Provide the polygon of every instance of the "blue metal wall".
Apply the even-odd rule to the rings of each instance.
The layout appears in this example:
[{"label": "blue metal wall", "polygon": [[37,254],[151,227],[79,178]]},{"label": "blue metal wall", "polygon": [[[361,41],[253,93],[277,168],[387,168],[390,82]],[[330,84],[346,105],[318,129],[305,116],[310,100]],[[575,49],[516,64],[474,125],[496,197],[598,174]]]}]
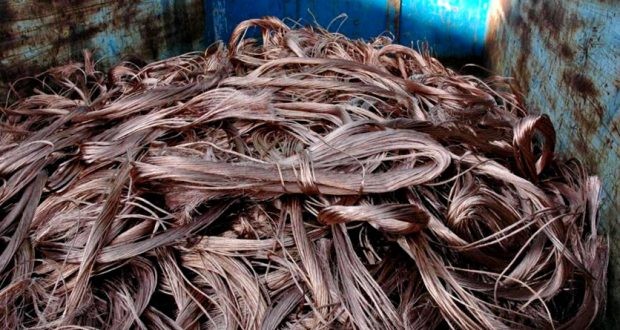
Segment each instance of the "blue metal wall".
[{"label": "blue metal wall", "polygon": [[407,46],[419,40],[428,41],[436,55],[444,57],[474,57],[483,55],[489,8],[491,0],[436,0],[432,1],[416,0],[403,0],[401,8],[401,42]]},{"label": "blue metal wall", "polygon": [[122,1],[96,0],[54,0],[46,1],[24,0],[0,0],[0,96],[8,81],[37,73],[51,66],[71,60],[80,60],[82,49],[92,49],[105,66],[120,60],[121,56],[131,54],[149,60],[167,57],[194,50],[201,50],[217,39],[227,40],[234,26],[244,20],[268,15],[289,18],[288,23],[318,24],[353,38],[371,38],[385,33],[391,35],[396,42],[415,46],[419,40],[428,42],[434,55],[442,57],[471,58],[481,56],[490,0],[343,0],[339,1],[319,0],[144,0]]},{"label": "blue metal wall", "polygon": [[123,1],[87,0],[78,1],[64,0],[39,1],[29,0],[0,0],[0,87],[8,81],[24,75],[30,75],[56,64],[80,58],[82,49],[95,50],[95,56],[108,65],[116,61],[123,55],[133,54],[148,60],[167,57],[189,51],[202,49],[215,40],[228,38],[235,25],[246,19],[269,15],[289,19],[290,24],[296,21],[303,25],[316,23],[354,38],[371,38],[385,33],[392,36],[396,42],[415,46],[418,41],[427,41],[436,56],[469,58],[482,56],[487,17],[490,0],[343,0],[339,1],[303,0],[145,0]]},{"label": "blue metal wall", "polygon": [[[205,16],[211,16],[214,34],[210,37],[214,39],[227,39],[236,24],[246,19],[270,15],[297,21],[303,25],[317,23],[331,31],[338,31],[352,38],[372,38],[384,33],[391,35],[397,42],[407,45],[417,45],[418,41],[427,41],[435,55],[443,57],[474,57],[483,55],[489,5],[492,0],[344,0],[340,1],[296,0],[273,1],[265,0],[213,0],[205,2]],[[337,17],[342,14],[346,14],[346,19]]]},{"label": "blue metal wall", "polygon": [[486,46],[489,58],[489,64],[497,73],[507,76],[512,76],[524,92],[528,107],[548,114],[554,122],[558,135],[558,148],[584,161],[590,172],[599,175],[603,184],[601,218],[605,230],[610,236],[611,255],[609,277],[609,299],[607,325],[611,328],[620,321],[620,316],[617,312],[620,307],[620,226],[618,222],[620,209],[620,2],[613,0],[574,0],[570,1],[556,0],[501,0],[493,11]]},{"label": "blue metal wall", "polygon": [[82,49],[94,50],[96,56],[105,66],[115,62],[125,55],[133,55],[149,60],[171,56],[190,51],[203,49],[207,44],[205,40],[205,21],[203,0],[143,0],[121,1],[89,0],[54,0],[46,1],[24,0],[0,0],[0,95],[2,95],[2,86],[17,78],[38,73],[51,66],[81,58]]}]

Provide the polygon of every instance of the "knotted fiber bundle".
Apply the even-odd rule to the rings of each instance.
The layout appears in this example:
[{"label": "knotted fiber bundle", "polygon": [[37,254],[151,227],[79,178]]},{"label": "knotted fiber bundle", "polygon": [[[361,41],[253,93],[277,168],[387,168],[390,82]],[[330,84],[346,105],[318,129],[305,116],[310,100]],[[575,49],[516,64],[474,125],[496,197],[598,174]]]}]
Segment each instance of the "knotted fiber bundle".
[{"label": "knotted fiber bundle", "polygon": [[[202,53],[192,53],[141,66],[127,60],[102,73],[86,51],[83,61],[54,68],[35,78],[38,87],[31,93],[12,90],[17,101],[0,110],[0,323],[3,328],[275,329],[292,328],[426,329],[587,328],[604,307],[608,251],[606,241],[597,231],[600,182],[577,161],[554,153],[555,133],[549,117],[529,114],[506,79],[492,78],[485,80],[448,70],[434,58],[381,37],[367,43],[314,27],[292,29],[274,17],[245,21],[236,28],[227,47],[218,43]],[[247,38],[249,29],[260,29],[258,39]]]}]

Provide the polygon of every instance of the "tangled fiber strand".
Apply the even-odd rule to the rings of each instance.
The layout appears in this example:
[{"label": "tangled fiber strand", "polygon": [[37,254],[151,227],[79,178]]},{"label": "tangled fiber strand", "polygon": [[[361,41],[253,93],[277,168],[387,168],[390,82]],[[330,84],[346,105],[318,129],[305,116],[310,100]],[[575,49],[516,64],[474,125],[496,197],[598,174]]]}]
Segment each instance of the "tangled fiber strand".
[{"label": "tangled fiber strand", "polygon": [[[371,42],[355,41],[315,27],[292,29],[273,17],[246,21],[237,26],[227,47],[217,43],[202,53],[188,54],[145,65],[122,61],[106,73],[98,71],[87,51],[83,63],[70,63],[37,76],[38,88],[0,110],[0,323],[2,328],[229,329],[320,328],[400,329],[437,328],[474,329],[541,328],[586,329],[604,307],[608,246],[597,232],[600,180],[587,174],[579,162],[554,155],[555,132],[549,118],[528,113],[506,79],[492,78],[486,81],[456,73],[429,56],[380,37]],[[261,32],[258,40],[247,37],[256,26]]]}]

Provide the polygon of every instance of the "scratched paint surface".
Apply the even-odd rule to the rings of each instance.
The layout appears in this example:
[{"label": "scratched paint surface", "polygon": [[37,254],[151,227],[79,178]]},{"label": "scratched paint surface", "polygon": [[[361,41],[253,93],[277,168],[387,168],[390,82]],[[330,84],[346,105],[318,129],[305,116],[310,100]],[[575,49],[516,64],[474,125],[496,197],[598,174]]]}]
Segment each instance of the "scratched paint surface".
[{"label": "scratched paint surface", "polygon": [[558,134],[560,150],[576,153],[591,171],[599,175],[603,184],[603,196],[601,214],[604,229],[609,232],[611,254],[609,278],[609,301],[606,324],[610,327],[620,321],[617,311],[620,305],[620,226],[618,222],[620,211],[620,75],[620,6],[614,1],[575,0],[571,1],[551,0],[540,1],[528,0],[505,0],[498,7],[504,15],[492,14],[487,44],[490,65],[501,74],[515,77],[518,84],[525,93],[526,103],[531,107],[550,115],[555,123]]},{"label": "scratched paint surface", "polygon": [[136,1],[68,0],[37,1],[32,0],[0,0],[0,86],[19,77],[35,74],[51,66],[71,60],[79,60],[83,49],[95,50],[95,55],[104,65],[116,62],[124,55],[134,55],[147,61],[205,48],[205,37],[210,35],[204,31],[205,22],[202,1],[196,0],[140,0]]}]

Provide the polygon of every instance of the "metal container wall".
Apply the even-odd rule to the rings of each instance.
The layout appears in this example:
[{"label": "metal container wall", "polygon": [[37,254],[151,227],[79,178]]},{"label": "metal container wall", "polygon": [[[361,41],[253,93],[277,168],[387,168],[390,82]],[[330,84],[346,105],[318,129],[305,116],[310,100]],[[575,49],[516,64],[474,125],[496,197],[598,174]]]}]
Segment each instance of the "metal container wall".
[{"label": "metal container wall", "polygon": [[167,1],[138,0],[128,1],[76,0],[55,0],[45,1],[23,0],[0,0],[0,89],[10,80],[40,72],[49,67],[72,59],[77,60],[81,59],[82,49],[91,49],[104,65],[118,61],[122,56],[133,55],[148,60],[167,57],[181,53],[205,48],[205,40],[213,33],[206,33],[203,0]]},{"label": "metal container wall", "polygon": [[[159,59],[190,51],[203,49],[217,39],[227,40],[234,26],[242,20],[269,15],[289,19],[289,23],[311,24],[316,23],[333,31],[338,31],[352,38],[372,38],[384,33],[391,35],[396,41],[408,45],[414,45],[420,40],[428,42],[437,56],[446,57],[478,58],[482,57],[487,17],[490,0],[353,0],[331,1],[307,0],[156,0],[109,1],[99,0],[55,0],[45,1],[23,0],[0,0],[0,87],[13,79],[40,72],[46,68],[72,59],[80,60],[82,49],[91,49],[104,64],[111,64],[124,55],[134,55],[147,60]],[[346,13],[346,18],[338,15]]]},{"label": "metal container wall", "polygon": [[603,193],[600,213],[604,229],[609,233],[611,254],[609,274],[609,294],[606,324],[610,327],[620,321],[617,311],[620,306],[620,228],[618,224],[620,209],[620,2],[614,1],[574,0],[570,1],[556,0],[503,0],[497,2],[490,15],[486,47],[489,66],[500,75],[515,77],[517,83],[525,93],[526,103],[530,108],[550,115],[556,127],[560,151],[570,152],[585,162],[590,172],[598,174],[603,184]]},{"label": "metal container wall", "polygon": [[[347,0],[336,1],[292,0],[275,1],[264,0],[208,0],[205,16],[211,15],[216,39],[227,39],[235,25],[242,20],[269,15],[290,19],[289,23],[298,22],[302,25],[316,23],[332,31],[338,31],[351,38],[372,38],[384,33],[391,35],[395,41],[407,45],[415,45],[419,41],[425,41],[431,44],[435,55],[443,57],[479,57],[483,55],[487,17],[491,0]],[[346,17],[338,16],[346,13]]]}]

